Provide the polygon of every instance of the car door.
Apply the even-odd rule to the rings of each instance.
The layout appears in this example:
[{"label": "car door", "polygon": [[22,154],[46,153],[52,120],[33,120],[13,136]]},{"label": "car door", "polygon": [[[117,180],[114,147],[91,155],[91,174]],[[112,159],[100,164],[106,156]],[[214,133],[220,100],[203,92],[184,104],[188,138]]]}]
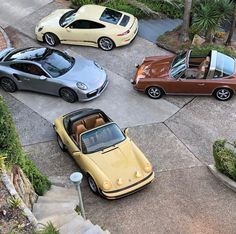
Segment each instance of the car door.
[{"label": "car door", "polygon": [[85,20],[77,20],[75,21],[65,28],[66,31],[64,39],[71,42],[77,42],[80,44],[87,44],[89,43],[96,44],[98,39],[100,36],[101,29],[105,27],[104,25],[97,23],[93,21]]}]

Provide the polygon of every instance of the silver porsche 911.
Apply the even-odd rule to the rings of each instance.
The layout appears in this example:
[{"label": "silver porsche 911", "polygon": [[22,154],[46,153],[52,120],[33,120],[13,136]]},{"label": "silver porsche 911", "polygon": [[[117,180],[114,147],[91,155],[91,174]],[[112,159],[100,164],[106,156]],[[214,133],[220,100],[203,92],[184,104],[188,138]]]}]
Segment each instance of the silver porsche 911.
[{"label": "silver porsche 911", "polygon": [[50,94],[60,96],[67,102],[84,101],[88,101],[97,97],[104,91],[108,84],[107,75],[103,68],[95,62],[93,61],[78,57],[79,58],[74,58],[60,51],[48,48],[33,48],[17,49],[9,48],[0,52],[0,84],[3,89],[8,92],[14,92],[18,90],[27,90]]}]

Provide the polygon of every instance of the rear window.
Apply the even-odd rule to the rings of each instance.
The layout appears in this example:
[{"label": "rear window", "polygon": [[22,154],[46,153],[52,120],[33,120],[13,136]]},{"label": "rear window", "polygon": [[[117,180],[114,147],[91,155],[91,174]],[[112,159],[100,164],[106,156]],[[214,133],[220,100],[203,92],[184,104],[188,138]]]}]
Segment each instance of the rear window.
[{"label": "rear window", "polygon": [[120,23],[120,25],[125,27],[128,23],[130,19],[130,17],[126,15],[125,14]]},{"label": "rear window", "polygon": [[118,12],[108,8],[106,8],[103,12],[100,18],[101,21],[107,22],[113,24],[117,24],[121,18],[122,17],[122,13]]}]

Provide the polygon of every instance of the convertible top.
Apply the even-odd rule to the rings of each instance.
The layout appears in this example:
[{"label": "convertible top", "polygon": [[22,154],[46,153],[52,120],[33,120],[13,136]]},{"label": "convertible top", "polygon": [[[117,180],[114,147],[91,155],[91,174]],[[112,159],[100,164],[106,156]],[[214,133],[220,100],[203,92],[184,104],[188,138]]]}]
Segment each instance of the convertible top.
[{"label": "convertible top", "polygon": [[104,120],[109,122],[112,121],[103,111],[99,109],[88,108],[84,108],[72,112],[63,116],[64,120],[63,119],[65,129],[67,130],[69,134],[72,132],[72,127],[73,123],[88,116],[96,114],[99,114],[103,116]]}]

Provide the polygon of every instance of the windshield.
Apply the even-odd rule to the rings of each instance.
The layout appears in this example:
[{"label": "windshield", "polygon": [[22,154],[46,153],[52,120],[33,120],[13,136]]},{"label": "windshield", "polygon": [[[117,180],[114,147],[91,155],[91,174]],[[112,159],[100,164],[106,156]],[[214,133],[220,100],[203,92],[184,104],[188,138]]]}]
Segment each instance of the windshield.
[{"label": "windshield", "polygon": [[46,71],[53,77],[58,77],[63,75],[70,70],[73,66],[75,62],[75,59],[66,54],[56,50],[47,49],[44,55],[40,61],[39,62]]},{"label": "windshield", "polygon": [[118,126],[114,123],[110,123],[101,127],[85,133],[81,135],[81,144],[83,153],[87,154],[99,151],[101,151],[107,148],[115,145],[125,140],[125,136],[124,135]]},{"label": "windshield", "polygon": [[60,18],[59,22],[60,26],[64,27],[65,26],[71,23],[75,18],[76,12],[77,14],[78,9],[74,10],[72,10],[67,12]]},{"label": "windshield", "polygon": [[172,63],[170,73],[171,71],[171,76],[175,78],[176,80],[182,72],[186,69],[186,53],[187,55],[186,51],[185,53],[177,55],[173,60]]}]

